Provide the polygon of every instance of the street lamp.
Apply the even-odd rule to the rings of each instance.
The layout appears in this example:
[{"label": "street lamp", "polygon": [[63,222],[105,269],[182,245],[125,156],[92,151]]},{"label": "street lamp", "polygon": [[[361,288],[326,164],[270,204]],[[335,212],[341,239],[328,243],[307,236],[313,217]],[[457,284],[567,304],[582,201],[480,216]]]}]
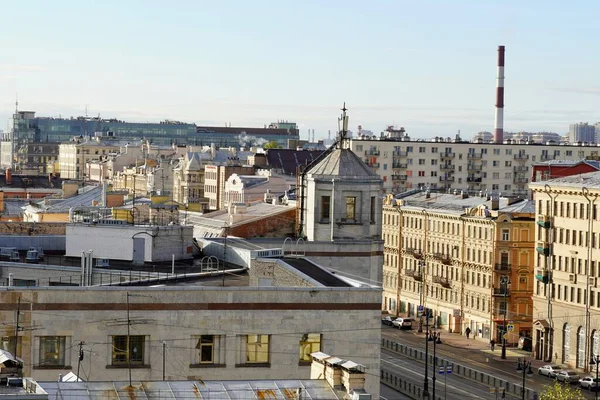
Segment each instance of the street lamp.
[{"label": "street lamp", "polygon": [[436,349],[436,345],[442,343],[440,337],[441,336],[440,332],[431,332],[428,336],[427,340],[433,342],[433,354],[432,377],[432,398],[435,400],[436,398],[436,372],[437,364]]},{"label": "street lamp", "polygon": [[508,306],[506,298],[507,299],[509,278],[506,276],[502,276],[500,280],[501,288],[504,287],[503,291],[504,299],[504,310],[503,321],[502,340],[501,359],[506,359],[506,350],[507,318],[507,310]]},{"label": "street lamp", "polygon": [[526,376],[530,376],[529,377],[533,376],[533,372],[531,368],[531,361],[526,361],[524,357],[523,359],[519,358],[517,368],[517,372],[522,372],[522,395],[520,399],[525,400],[525,396],[526,390],[525,386],[526,380]]},{"label": "street lamp", "polygon": [[423,272],[424,260],[420,259],[418,262],[419,269],[419,273],[421,278],[420,289],[420,299],[419,306],[423,311],[422,311],[420,316],[419,317],[419,322],[418,333],[422,333],[423,331],[423,316],[424,306],[423,307],[424,299],[424,281]]},{"label": "street lamp", "polygon": [[590,365],[595,365],[596,369],[596,376],[593,385],[595,392],[595,399],[597,400],[598,398],[598,389],[599,391],[598,382],[599,375],[598,372],[598,367],[600,363],[600,355],[593,355],[590,361]]}]

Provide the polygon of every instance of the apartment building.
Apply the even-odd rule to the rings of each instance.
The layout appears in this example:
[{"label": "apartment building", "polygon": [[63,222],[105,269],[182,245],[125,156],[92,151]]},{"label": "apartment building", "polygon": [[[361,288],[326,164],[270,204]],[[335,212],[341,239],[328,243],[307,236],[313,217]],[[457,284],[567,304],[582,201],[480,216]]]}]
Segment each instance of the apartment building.
[{"label": "apartment building", "polygon": [[592,159],[600,159],[600,149],[596,146],[529,144],[525,142],[507,141],[502,144],[465,142],[441,138],[425,141],[406,140],[405,136],[401,138],[389,138],[371,139],[361,138],[351,140],[351,147],[354,152],[362,157],[371,168],[383,178],[385,193],[401,193],[411,189],[420,188],[439,189],[443,190],[452,189],[464,190],[472,194],[481,191],[490,193],[494,191],[503,195],[527,195],[527,183],[531,181],[531,167],[533,163],[557,159],[571,160]]},{"label": "apartment building", "polygon": [[533,341],[535,358],[564,364],[589,371],[589,359],[599,353],[600,331],[600,290],[598,286],[600,279],[600,218],[598,211],[600,204],[600,171],[559,178],[530,184],[536,204],[536,249],[538,253],[535,262],[535,273],[536,283],[533,295],[534,317],[534,330]]},{"label": "apartment building", "polygon": [[178,165],[173,168],[173,200],[188,207],[197,208],[200,212],[207,208],[207,200],[204,196],[204,178],[205,172],[203,163],[199,153],[195,152],[185,154],[180,160]]},{"label": "apartment building", "polygon": [[89,171],[86,170],[86,166],[91,165],[91,161],[95,160],[99,160],[111,154],[119,153],[123,144],[123,148],[127,147],[124,143],[120,143],[115,141],[100,141],[95,140],[78,143],[64,143],[59,145],[59,165],[61,177],[65,179],[83,179],[89,177]]},{"label": "apartment building", "polygon": [[208,200],[208,210],[221,210],[224,206],[224,197],[225,183],[231,175],[235,174],[242,175],[255,175],[255,170],[253,166],[237,164],[226,165],[205,165],[205,171],[204,192],[205,196]]},{"label": "apartment building", "polygon": [[501,198],[469,197],[465,192],[453,194],[414,191],[395,198],[389,194],[384,201],[382,230],[384,242],[383,285],[384,290],[383,309],[397,315],[417,316],[419,304],[433,310],[433,325],[451,332],[464,333],[467,326],[477,338],[499,340],[508,329],[507,343],[517,343],[520,337],[530,337],[532,322],[531,294],[533,289],[534,225],[534,210],[532,201]]}]

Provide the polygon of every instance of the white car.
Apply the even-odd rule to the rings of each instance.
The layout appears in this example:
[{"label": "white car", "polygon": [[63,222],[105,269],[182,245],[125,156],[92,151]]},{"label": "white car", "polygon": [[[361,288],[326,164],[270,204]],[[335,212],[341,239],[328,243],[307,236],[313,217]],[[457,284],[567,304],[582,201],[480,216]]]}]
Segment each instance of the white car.
[{"label": "white car", "polygon": [[538,368],[538,374],[547,376],[551,378],[554,378],[557,372],[561,371],[562,369],[560,366],[556,365],[545,365],[543,366]]},{"label": "white car", "polygon": [[569,370],[562,370],[558,372],[557,372],[555,376],[556,379],[561,382],[570,383],[578,383],[581,377],[578,374],[577,372]]},{"label": "white car", "polygon": [[393,326],[398,328],[399,329],[412,329],[412,324],[413,320],[410,318],[398,318],[392,322]]},{"label": "white car", "polygon": [[600,387],[600,379],[597,379],[591,376],[587,376],[579,380],[580,385],[582,389],[594,390],[598,390]]}]

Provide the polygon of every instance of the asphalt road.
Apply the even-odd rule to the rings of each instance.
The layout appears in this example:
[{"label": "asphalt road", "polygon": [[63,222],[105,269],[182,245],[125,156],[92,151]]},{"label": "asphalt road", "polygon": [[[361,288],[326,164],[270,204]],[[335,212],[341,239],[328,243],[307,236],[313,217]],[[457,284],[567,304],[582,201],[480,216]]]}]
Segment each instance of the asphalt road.
[{"label": "asphalt road", "polygon": [[[441,344],[436,346],[436,356],[451,361],[470,366],[479,370],[520,385],[522,381],[522,375],[516,371],[515,361],[498,361],[491,359],[481,352],[470,348],[462,348]],[[393,363],[399,364],[395,367],[408,379],[415,379],[423,385],[424,364],[390,352],[382,348],[381,357],[381,367],[384,369]],[[419,349],[424,349],[423,338],[416,335],[411,331],[403,331],[387,326],[382,326],[382,337]],[[461,390],[467,387],[471,394],[476,387],[480,395],[476,398],[488,399],[495,399],[495,394],[490,393],[490,388],[486,385],[479,385],[475,382],[456,376],[448,376],[448,399],[450,399],[451,385]],[[526,379],[526,387],[541,392],[546,385],[552,384],[553,380],[547,377],[538,375],[534,368],[534,376]],[[443,376],[437,375],[438,388],[436,395],[441,395],[440,391],[443,386],[440,382],[440,377],[443,381]],[[594,393],[582,391],[585,399],[594,399]],[[475,398],[462,394],[459,398]],[[455,382],[457,380],[462,381],[462,383]],[[407,368],[412,369],[408,373]]]},{"label": "asphalt road", "polygon": [[411,398],[398,392],[390,387],[383,384],[381,384],[380,387],[380,399],[383,400],[411,400]]}]

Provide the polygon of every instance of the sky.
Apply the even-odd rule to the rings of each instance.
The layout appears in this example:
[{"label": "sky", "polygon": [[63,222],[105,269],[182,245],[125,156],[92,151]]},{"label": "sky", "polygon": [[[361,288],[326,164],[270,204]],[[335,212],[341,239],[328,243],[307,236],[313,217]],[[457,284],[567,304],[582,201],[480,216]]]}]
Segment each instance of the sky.
[{"label": "sky", "polygon": [[493,131],[495,96],[497,45],[506,45],[505,92],[505,131],[551,131],[565,134],[570,123],[600,121],[600,52],[596,51],[600,28],[595,17],[600,11],[600,2],[583,0],[577,2],[504,0],[401,1],[275,0],[232,1],[176,0],[170,2],[149,0],[76,0],[34,1],[22,0],[3,3],[0,27],[0,129],[6,129],[18,95],[19,110],[33,110],[40,116],[76,116],[85,114],[132,121],[180,120],[205,125],[262,126],[278,120],[296,121],[303,139],[312,128],[317,138],[326,138],[328,129],[335,133],[342,103],[346,102],[352,131],[359,125],[378,134],[388,125],[403,126],[412,138],[460,135],[467,139],[480,130]]}]

